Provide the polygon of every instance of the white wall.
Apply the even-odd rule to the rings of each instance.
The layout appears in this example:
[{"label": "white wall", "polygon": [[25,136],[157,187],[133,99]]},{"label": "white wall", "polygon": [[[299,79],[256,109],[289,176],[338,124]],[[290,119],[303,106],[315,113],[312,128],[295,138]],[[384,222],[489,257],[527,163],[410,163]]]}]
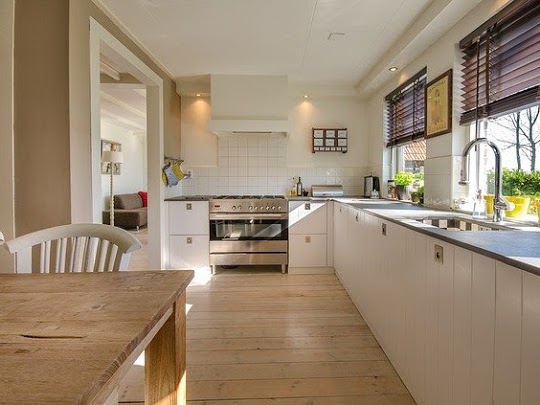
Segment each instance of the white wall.
[{"label": "white wall", "polygon": [[399,70],[396,74],[396,79],[388,82],[368,99],[369,129],[370,136],[369,143],[369,159],[368,168],[383,177],[383,185],[389,177],[389,158],[383,143],[384,96],[426,66],[428,70],[428,82],[432,80],[449,69],[454,69],[453,98],[453,129],[452,133],[429,139],[427,143],[427,159],[425,163],[425,205],[446,208],[451,207],[453,199],[469,193],[465,186],[458,186],[458,181],[460,165],[460,155],[468,137],[468,127],[459,125],[460,109],[460,54],[458,46],[459,41],[484,22],[508,2],[505,0],[485,0],[409,65]]},{"label": "white wall", "polygon": [[[292,185],[292,177],[301,176],[305,189],[314,184],[344,184],[346,194],[362,194],[363,178],[366,172],[368,135],[364,109],[365,105],[353,97],[324,97],[305,100],[290,100],[289,111],[290,132],[287,136],[276,134],[237,134],[217,136],[206,129],[211,111],[210,100],[206,98],[182,97],[182,148],[185,168],[192,171],[194,177],[183,182],[182,187],[184,195],[208,194],[286,194]],[[349,136],[349,149],[347,153],[331,152],[312,153],[311,127],[347,127]]]},{"label": "white wall", "polygon": [[[121,170],[121,174],[113,176],[114,194],[130,193],[147,190],[146,134],[142,133],[134,133],[120,126],[101,120],[101,133],[102,139],[104,139],[121,143],[124,160]],[[102,185],[103,207],[108,207],[109,199],[110,175],[101,174]]]}]

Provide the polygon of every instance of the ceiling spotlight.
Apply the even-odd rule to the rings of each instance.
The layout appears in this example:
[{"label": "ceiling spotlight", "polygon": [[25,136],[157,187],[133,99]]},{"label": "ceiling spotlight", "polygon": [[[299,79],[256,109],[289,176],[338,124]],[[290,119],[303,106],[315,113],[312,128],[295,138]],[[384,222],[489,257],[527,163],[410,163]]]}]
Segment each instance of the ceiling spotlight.
[{"label": "ceiling spotlight", "polygon": [[303,95],[304,100],[305,99],[308,99],[310,97],[308,96],[310,95],[307,94]]},{"label": "ceiling spotlight", "polygon": [[336,41],[345,37],[345,33],[341,32],[332,32],[328,35],[327,40],[330,41]]},{"label": "ceiling spotlight", "polygon": [[196,93],[195,96],[197,97],[201,97],[201,93]]},{"label": "ceiling spotlight", "polygon": [[394,66],[393,66],[388,69],[390,72],[394,72],[398,70],[398,67]]}]

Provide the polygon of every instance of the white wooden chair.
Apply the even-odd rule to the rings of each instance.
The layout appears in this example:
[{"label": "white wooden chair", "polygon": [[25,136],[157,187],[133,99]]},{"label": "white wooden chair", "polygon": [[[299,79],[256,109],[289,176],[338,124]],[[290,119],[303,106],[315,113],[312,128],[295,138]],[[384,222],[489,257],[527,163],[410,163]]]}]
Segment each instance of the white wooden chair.
[{"label": "white wooden chair", "polygon": [[39,273],[97,272],[126,270],[132,253],[141,248],[141,244],[135,237],[125,230],[112,226],[100,224],[71,224],[45,229],[24,235],[5,242],[5,247],[11,253],[16,255],[16,273],[32,273],[32,255],[37,259],[39,251]]}]

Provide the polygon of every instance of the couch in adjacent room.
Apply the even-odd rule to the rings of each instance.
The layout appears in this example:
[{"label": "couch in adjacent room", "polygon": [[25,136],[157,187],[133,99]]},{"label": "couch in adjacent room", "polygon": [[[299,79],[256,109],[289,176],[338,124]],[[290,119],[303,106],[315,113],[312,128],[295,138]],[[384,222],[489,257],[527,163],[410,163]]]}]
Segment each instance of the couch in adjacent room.
[{"label": "couch in adjacent room", "polygon": [[[114,196],[114,221],[116,226],[126,229],[131,229],[136,228],[138,231],[141,226],[147,226],[147,204],[144,204],[146,195],[146,193],[144,192],[137,193],[119,194]],[[104,210],[102,214],[103,224],[110,224],[110,210]]]}]

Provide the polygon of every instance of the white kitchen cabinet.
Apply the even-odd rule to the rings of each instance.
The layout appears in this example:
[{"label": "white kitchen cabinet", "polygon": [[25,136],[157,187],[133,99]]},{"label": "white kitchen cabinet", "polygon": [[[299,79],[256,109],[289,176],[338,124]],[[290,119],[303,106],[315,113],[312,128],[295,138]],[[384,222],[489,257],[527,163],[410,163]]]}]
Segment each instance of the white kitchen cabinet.
[{"label": "white kitchen cabinet", "polygon": [[[398,373],[418,404],[446,404],[473,405],[516,404],[531,405],[540,403],[540,385],[537,381],[540,372],[540,277],[487,257],[428,236],[375,216],[365,211],[336,203],[334,213],[335,268],[338,276]],[[436,255],[436,248],[442,248],[442,263],[440,254]],[[383,236],[383,224],[387,232]]]},{"label": "white kitchen cabinet", "polygon": [[493,404],[519,404],[521,387],[521,344],[522,288],[522,271],[501,262],[497,262],[496,267],[495,328],[495,346],[493,400]]},{"label": "white kitchen cabinet", "polygon": [[209,266],[209,238],[205,235],[171,235],[169,238],[169,269],[182,269],[187,268],[191,269]]},{"label": "white kitchen cabinet", "polygon": [[493,405],[493,383],[494,349],[495,311],[495,287],[496,283],[495,260],[478,254],[473,254],[471,296],[471,350],[470,383],[471,387],[470,396],[470,405]]},{"label": "white kitchen cabinet", "polygon": [[168,206],[169,260],[168,263],[168,269],[191,269],[209,266],[209,205],[208,201],[169,201]]},{"label": "white kitchen cabinet", "polygon": [[289,253],[289,274],[302,273],[306,274],[327,273],[333,273],[333,269],[332,238],[328,238],[328,230],[329,226],[328,211],[332,213],[330,217],[333,220],[333,214],[331,208],[333,203],[325,201],[289,201]]},{"label": "white kitchen cabinet", "polygon": [[209,205],[208,201],[169,201],[169,234],[174,235],[180,234],[183,235],[209,235]]},{"label": "white kitchen cabinet", "polygon": [[453,336],[453,382],[452,393],[453,403],[466,405],[470,405],[471,377],[471,336],[472,332],[471,317],[472,275],[473,255],[471,251],[456,247],[454,251],[454,283],[453,300],[454,304],[453,323],[455,326]]},{"label": "white kitchen cabinet", "polygon": [[[427,402],[441,405],[452,403],[453,345],[452,339],[453,335],[453,282],[454,260],[454,247],[450,244],[430,238],[428,242],[427,263],[428,285],[429,290],[427,303],[428,311],[428,333],[426,358],[431,369],[426,368],[426,375],[428,379],[425,385],[431,389],[436,388],[435,396],[427,396]],[[443,250],[442,263],[436,257],[436,250],[439,245]],[[435,399],[433,402],[429,400],[430,397]]]},{"label": "white kitchen cabinet", "polygon": [[318,234],[304,235],[299,235],[293,234],[289,236],[289,244],[292,246],[289,252],[289,267],[315,267],[326,266],[327,258],[327,235]]},{"label": "white kitchen cabinet", "polygon": [[347,227],[347,211],[350,209],[347,205],[335,202],[333,215],[334,221],[333,237],[334,255],[334,268],[339,277],[342,277],[347,255],[351,253],[346,251]]},{"label": "white kitchen cabinet", "polygon": [[540,375],[540,277],[523,271],[523,304],[522,327],[521,368],[521,405],[533,405],[540,404],[540,385],[537,380]]}]

